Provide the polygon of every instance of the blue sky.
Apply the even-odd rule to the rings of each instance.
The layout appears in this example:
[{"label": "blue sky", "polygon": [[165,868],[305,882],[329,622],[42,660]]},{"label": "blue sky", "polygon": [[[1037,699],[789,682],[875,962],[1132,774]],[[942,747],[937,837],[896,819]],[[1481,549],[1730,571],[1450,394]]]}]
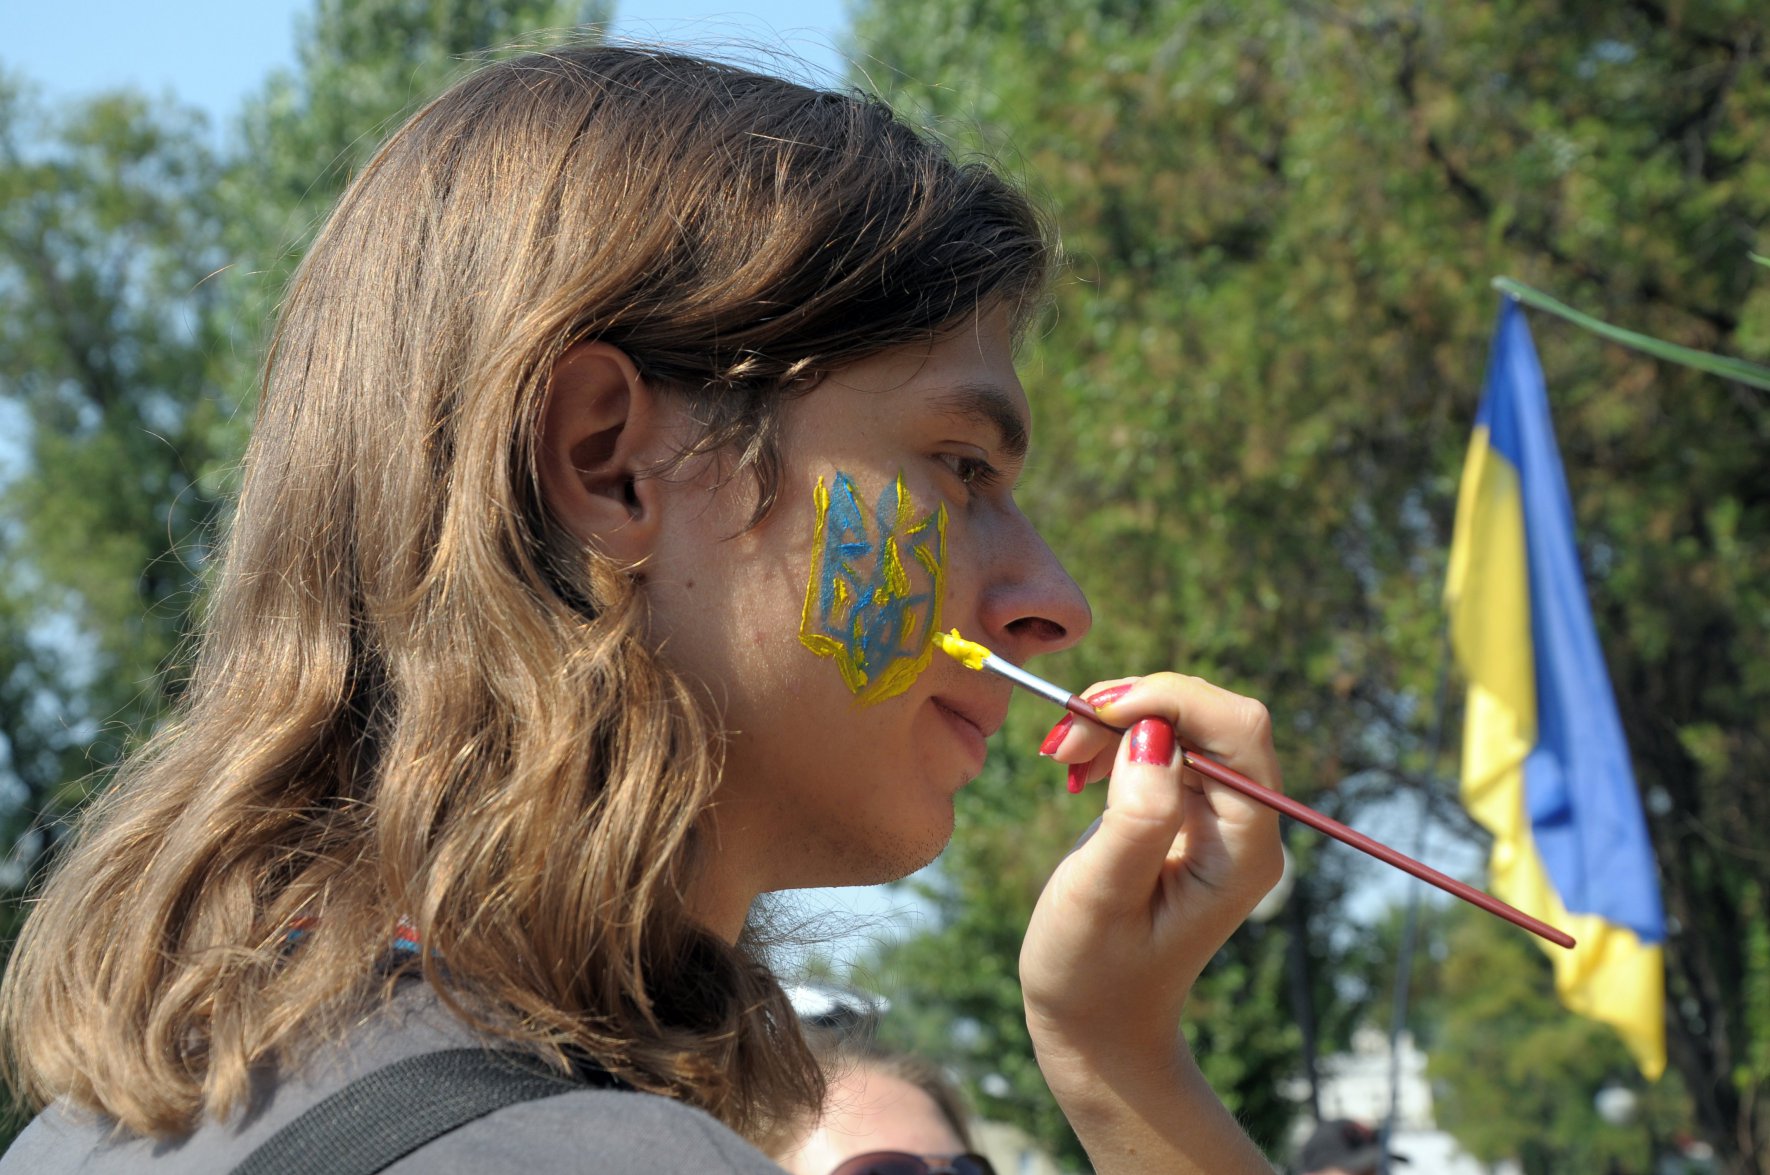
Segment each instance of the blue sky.
[{"label": "blue sky", "polygon": [[[224,125],[243,97],[254,91],[269,70],[292,64],[296,16],[309,10],[313,0],[91,0],[48,4],[25,0],[0,0],[0,67],[26,75],[53,100],[126,84],[202,107],[217,126]],[[837,51],[847,25],[846,0],[617,0],[614,31],[633,37],[709,46],[733,42],[787,49],[817,71],[840,75],[843,61]]]}]

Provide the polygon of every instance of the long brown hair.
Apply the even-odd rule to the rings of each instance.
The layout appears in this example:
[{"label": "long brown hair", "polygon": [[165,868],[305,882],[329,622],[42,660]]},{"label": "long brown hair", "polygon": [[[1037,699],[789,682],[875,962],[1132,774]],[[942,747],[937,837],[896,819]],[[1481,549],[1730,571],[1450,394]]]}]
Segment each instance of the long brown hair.
[{"label": "long brown hair", "polygon": [[[387,995],[387,943],[401,915],[414,922],[424,950],[411,962],[461,1017],[562,1065],[581,1051],[636,1085],[694,1102],[754,1137],[817,1099],[821,1086],[780,989],[752,949],[720,940],[684,914],[699,821],[718,785],[720,729],[698,686],[675,676],[653,654],[633,576],[576,542],[546,515],[534,470],[535,428],[552,364],[573,341],[597,337],[626,350],[644,375],[689,397],[706,431],[698,451],[728,450],[758,488],[758,518],[774,500],[776,423],[784,401],[837,365],[934,332],[987,304],[1033,305],[1052,259],[1049,240],[1025,199],[983,164],[962,164],[878,103],[667,52],[600,46],[513,58],[474,73],[407,121],[356,179],[294,277],[272,344],[243,482],[184,703],[84,816],[23,933],[6,978],[0,1017],[13,1082],[38,1104],[63,1096],[143,1134],[171,1135],[242,1105],[254,1064],[292,1064]],[[298,918],[318,925],[292,945]]]}]

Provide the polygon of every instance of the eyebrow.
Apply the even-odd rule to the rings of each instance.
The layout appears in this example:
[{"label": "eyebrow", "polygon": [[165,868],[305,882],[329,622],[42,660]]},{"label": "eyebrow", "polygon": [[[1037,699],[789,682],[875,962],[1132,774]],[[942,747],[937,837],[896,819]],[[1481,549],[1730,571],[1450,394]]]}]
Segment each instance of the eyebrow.
[{"label": "eyebrow", "polygon": [[1006,459],[1017,462],[1024,459],[1029,447],[1029,428],[1027,420],[1009,394],[1000,385],[984,382],[964,382],[933,397],[929,406],[937,413],[993,427],[998,435],[998,445]]}]

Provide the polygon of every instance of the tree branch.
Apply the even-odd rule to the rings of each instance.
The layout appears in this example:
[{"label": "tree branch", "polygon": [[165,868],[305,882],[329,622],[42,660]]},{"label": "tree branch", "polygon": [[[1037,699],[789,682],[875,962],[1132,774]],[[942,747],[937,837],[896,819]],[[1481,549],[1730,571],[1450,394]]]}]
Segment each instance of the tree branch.
[{"label": "tree branch", "polygon": [[[1417,23],[1402,28],[1400,38],[1401,60],[1394,77],[1416,137],[1451,189],[1482,221],[1490,221],[1498,204],[1452,156],[1425,122],[1417,90],[1420,30]],[[1614,285],[1614,278],[1561,249],[1547,234],[1513,220],[1503,232],[1504,239],[1536,250],[1588,283]],[[1648,274],[1639,281],[1629,295],[1638,300],[1661,305],[1702,321],[1720,336],[1729,336],[1737,329],[1738,318],[1730,312],[1686,305],[1674,300],[1658,279]]]}]

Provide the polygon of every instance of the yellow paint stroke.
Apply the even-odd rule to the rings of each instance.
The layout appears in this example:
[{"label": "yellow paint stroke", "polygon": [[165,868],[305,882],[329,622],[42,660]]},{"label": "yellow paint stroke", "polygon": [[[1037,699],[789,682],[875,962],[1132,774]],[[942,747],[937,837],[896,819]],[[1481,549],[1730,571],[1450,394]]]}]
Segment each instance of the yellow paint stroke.
[{"label": "yellow paint stroke", "polygon": [[948,633],[935,632],[933,639],[935,645],[969,669],[981,671],[985,668],[985,659],[991,655],[989,649],[978,643],[966,640],[955,627]]},{"label": "yellow paint stroke", "polygon": [[[872,543],[871,550],[878,561],[874,593],[858,598],[847,582],[860,571],[850,566],[826,567],[831,494],[821,476],[814,489],[815,518],[812,563],[801,617],[800,640],[812,652],[835,660],[845,684],[863,706],[903,694],[930,663],[939,626],[945,581],[947,513],[944,504],[918,521],[910,492],[901,471],[895,481],[895,502],[891,519],[871,518],[857,494],[854,500]],[[899,653],[875,673],[868,673],[864,606],[904,601],[915,594],[902,553],[902,543],[911,545],[917,563],[930,580],[928,614],[912,655]],[[819,624],[824,585],[833,575],[832,598],[837,610],[855,609],[846,619],[844,640],[832,635]],[[937,551],[929,551],[930,544],[912,542],[933,527]]]}]

